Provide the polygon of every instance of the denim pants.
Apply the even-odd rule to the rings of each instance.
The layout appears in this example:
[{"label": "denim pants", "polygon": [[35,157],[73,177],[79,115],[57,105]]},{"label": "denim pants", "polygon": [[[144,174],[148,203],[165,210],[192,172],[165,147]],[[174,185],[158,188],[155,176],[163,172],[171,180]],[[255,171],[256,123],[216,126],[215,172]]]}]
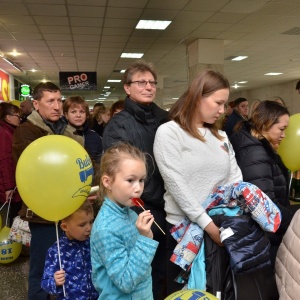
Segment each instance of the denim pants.
[{"label": "denim pants", "polygon": [[[46,255],[49,248],[51,246],[56,242],[56,233],[55,224],[47,224],[33,223],[29,222],[29,225],[32,236],[31,238],[30,251],[30,267],[29,274],[28,295],[28,299],[33,300],[45,300],[49,299],[49,295],[41,287],[41,282],[43,274],[45,262]],[[60,227],[59,229],[59,235],[61,232]]]}]

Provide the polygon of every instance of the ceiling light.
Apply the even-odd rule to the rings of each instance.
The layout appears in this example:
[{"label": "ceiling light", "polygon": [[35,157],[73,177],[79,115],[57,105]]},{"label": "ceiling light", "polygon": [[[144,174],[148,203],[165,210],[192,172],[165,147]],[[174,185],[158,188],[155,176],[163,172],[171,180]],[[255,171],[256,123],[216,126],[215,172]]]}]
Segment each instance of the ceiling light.
[{"label": "ceiling light", "polygon": [[13,51],[9,53],[11,55],[15,57],[21,54],[19,53],[14,49]]},{"label": "ceiling light", "polygon": [[233,61],[240,61],[245,59],[249,57],[247,56],[237,56],[231,59]]},{"label": "ceiling light", "polygon": [[139,58],[143,57],[144,53],[122,53],[121,56],[123,58]]},{"label": "ceiling light", "polygon": [[180,98],[176,97],[178,98],[174,97],[176,98],[172,98],[172,100],[178,100]]},{"label": "ceiling light", "polygon": [[244,84],[248,82],[249,81],[241,81],[237,83],[241,84]]},{"label": "ceiling light", "polygon": [[137,25],[136,28],[137,29],[142,29],[159,30],[165,30],[171,22],[172,21],[167,21],[149,20],[140,20]]},{"label": "ceiling light", "polygon": [[106,100],[106,98],[98,98],[98,100]]},{"label": "ceiling light", "polygon": [[110,86],[104,86],[104,89],[110,89]]},{"label": "ceiling light", "polygon": [[270,72],[263,75],[274,76],[281,75],[284,73],[276,72]]},{"label": "ceiling light", "polygon": [[238,89],[236,88],[241,87],[237,84],[236,84],[232,86],[233,88]]},{"label": "ceiling light", "polygon": [[124,69],[125,70],[121,70],[120,73],[125,73],[126,70]]},{"label": "ceiling light", "polygon": [[34,69],[32,69],[31,72],[36,72],[36,70]]},{"label": "ceiling light", "polygon": [[107,82],[121,82],[121,80],[109,79],[111,80],[107,80]]}]

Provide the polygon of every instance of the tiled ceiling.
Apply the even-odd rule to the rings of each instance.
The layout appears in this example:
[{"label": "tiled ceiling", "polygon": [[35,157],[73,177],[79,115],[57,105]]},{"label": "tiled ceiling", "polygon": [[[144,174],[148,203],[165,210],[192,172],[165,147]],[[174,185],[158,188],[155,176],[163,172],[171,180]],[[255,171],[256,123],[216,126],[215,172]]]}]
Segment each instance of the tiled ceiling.
[{"label": "tiled ceiling", "polygon": [[[144,60],[154,63],[159,75],[159,86],[156,98],[160,104],[167,106],[186,89],[188,80],[187,53],[187,45],[198,39],[211,39],[224,40],[224,71],[232,85],[241,81],[248,81],[239,89],[250,89],[267,85],[292,81],[300,78],[300,0],[118,0],[0,0],[0,51],[25,72],[18,71],[0,58],[0,68],[8,71],[21,81],[34,86],[44,78],[59,85],[59,71],[76,71],[97,72],[98,90],[87,92],[72,92],[92,101],[101,97],[103,87],[108,85],[107,79],[121,79],[123,75],[116,71],[124,69],[135,60],[120,57],[122,52],[142,52]],[[173,21],[165,31],[136,30],[135,27],[140,19]],[[122,83],[111,84],[111,93],[107,100],[108,105],[113,101],[125,98]],[[248,59],[238,62],[226,60],[227,56],[246,55]],[[281,76],[264,76],[268,72],[283,72]],[[15,58],[9,54],[14,48],[21,54]],[[30,69],[37,69],[34,74]]]}]

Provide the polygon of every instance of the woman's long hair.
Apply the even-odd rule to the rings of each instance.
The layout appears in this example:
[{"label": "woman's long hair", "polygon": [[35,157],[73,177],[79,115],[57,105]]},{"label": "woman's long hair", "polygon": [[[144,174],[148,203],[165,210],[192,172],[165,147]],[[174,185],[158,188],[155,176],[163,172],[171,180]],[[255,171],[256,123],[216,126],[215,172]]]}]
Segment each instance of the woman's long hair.
[{"label": "woman's long hair", "polygon": [[[193,80],[188,89],[178,100],[173,106],[170,111],[170,119],[177,123],[186,131],[192,136],[204,142],[205,140],[201,134],[200,134],[195,122],[198,112],[199,103],[203,97],[206,97],[215,92],[221,89],[231,89],[228,81],[221,73],[211,70],[205,70],[198,74],[198,76]],[[218,129],[216,124],[209,124],[205,123],[204,126],[210,129],[214,136],[221,140],[224,138],[218,133]]]}]

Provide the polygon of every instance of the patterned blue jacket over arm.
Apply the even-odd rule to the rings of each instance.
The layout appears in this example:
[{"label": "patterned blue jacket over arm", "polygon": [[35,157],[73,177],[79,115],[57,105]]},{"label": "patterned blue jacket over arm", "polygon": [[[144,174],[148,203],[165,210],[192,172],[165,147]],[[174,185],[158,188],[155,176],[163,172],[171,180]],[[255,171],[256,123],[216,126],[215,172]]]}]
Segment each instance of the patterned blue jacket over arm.
[{"label": "patterned blue jacket over arm", "polygon": [[85,241],[69,240],[64,234],[59,240],[62,269],[65,271],[66,280],[64,285],[66,294],[66,297],[64,297],[62,286],[57,287],[54,278],[54,273],[60,269],[59,264],[57,242],[49,248],[46,259],[42,283],[42,288],[49,293],[57,295],[57,300],[67,299],[74,300],[94,300],[98,298],[98,293],[95,289],[92,283],[91,274],[90,242],[90,238]]},{"label": "patterned blue jacket over arm", "polygon": [[97,216],[92,229],[91,240],[92,275],[93,283],[100,294],[99,299],[108,300],[108,299],[121,300],[129,299],[136,300],[153,300],[151,270],[151,264],[159,242],[139,234],[138,230],[135,225],[137,218],[137,214],[128,207],[120,207],[117,204],[106,198]]}]

